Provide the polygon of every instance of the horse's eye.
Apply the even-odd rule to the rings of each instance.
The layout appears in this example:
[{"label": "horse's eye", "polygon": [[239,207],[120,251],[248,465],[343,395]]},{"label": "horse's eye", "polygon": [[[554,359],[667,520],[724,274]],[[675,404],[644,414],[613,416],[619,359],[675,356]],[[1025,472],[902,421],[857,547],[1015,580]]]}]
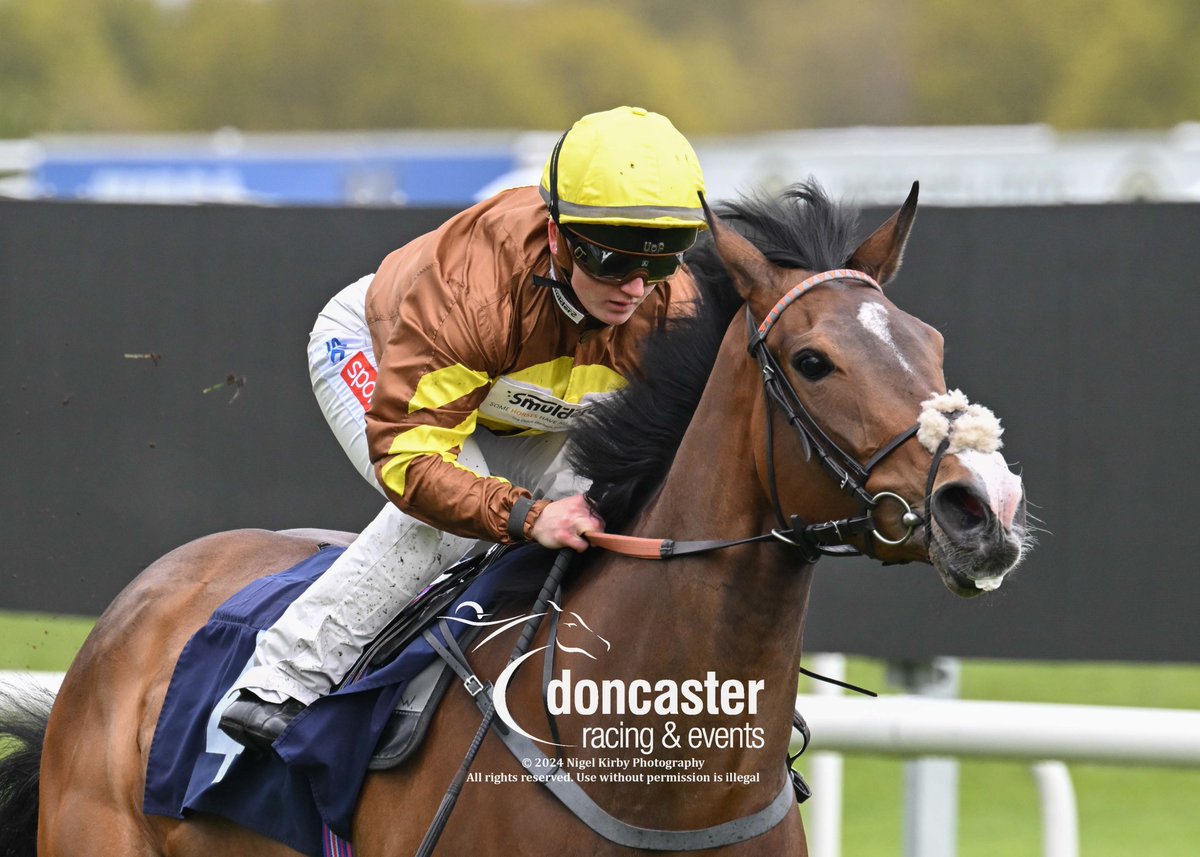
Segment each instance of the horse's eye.
[{"label": "horse's eye", "polygon": [[793,367],[805,378],[812,381],[818,380],[831,372],[834,368],[832,363],[823,355],[810,349],[805,349],[793,357]]}]

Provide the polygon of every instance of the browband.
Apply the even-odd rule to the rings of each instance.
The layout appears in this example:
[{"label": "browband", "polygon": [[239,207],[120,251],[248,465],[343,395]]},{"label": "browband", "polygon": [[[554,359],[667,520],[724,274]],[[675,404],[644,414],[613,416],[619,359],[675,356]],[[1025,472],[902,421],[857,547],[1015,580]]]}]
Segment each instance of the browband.
[{"label": "browband", "polygon": [[835,269],[819,273],[807,278],[787,292],[768,313],[757,329],[757,335],[751,347],[764,338],[782,313],[788,306],[813,287],[819,284],[833,280],[856,280],[882,291],[881,286],[874,278],[863,272],[850,269]]}]

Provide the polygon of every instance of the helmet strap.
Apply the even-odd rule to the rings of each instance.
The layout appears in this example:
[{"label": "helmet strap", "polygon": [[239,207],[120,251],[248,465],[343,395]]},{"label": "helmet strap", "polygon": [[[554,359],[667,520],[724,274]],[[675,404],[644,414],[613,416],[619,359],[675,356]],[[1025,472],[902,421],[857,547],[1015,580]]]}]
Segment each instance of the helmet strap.
[{"label": "helmet strap", "polygon": [[557,188],[558,182],[558,165],[560,153],[565,140],[570,130],[569,128],[558,140],[551,154],[549,167],[550,199],[549,209],[551,218],[561,234],[562,230],[559,218],[559,197]]},{"label": "helmet strap", "polygon": [[[564,273],[568,283],[565,288],[573,293],[569,285],[569,280],[573,265],[573,261],[564,231],[559,218],[558,171],[559,156],[565,140],[571,129],[569,129],[560,136],[553,149],[550,157],[549,168],[550,197],[549,208],[550,217],[558,234],[558,244],[552,258],[556,266]],[[552,271],[552,278],[557,272]]]},{"label": "helmet strap", "polygon": [[[558,140],[551,154],[549,168],[550,195],[549,214],[558,234],[558,244],[556,252],[551,254],[552,263],[550,277],[532,276],[534,285],[551,289],[556,303],[561,311],[574,322],[586,328],[604,327],[605,325],[586,311],[569,283],[573,263],[565,234],[559,219],[558,166],[560,152],[570,128]],[[565,274],[565,280],[558,279]]]}]

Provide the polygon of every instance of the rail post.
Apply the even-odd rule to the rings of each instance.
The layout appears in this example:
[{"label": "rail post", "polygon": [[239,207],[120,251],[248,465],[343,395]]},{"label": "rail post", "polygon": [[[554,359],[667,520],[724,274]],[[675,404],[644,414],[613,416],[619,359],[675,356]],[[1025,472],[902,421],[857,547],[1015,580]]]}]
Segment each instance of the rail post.
[{"label": "rail post", "polygon": [[[956,759],[941,757],[923,757],[904,763],[903,854],[907,857],[957,857],[958,784],[959,765]],[[927,661],[889,662],[887,669],[887,681],[908,693],[925,697],[948,699],[958,698],[961,680],[961,663],[955,658],[938,657]]]}]

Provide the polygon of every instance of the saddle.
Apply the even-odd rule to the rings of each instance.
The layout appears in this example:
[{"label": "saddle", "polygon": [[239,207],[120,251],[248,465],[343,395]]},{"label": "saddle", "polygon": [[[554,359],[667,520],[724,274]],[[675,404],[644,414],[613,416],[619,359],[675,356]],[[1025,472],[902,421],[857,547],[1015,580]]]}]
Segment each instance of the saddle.
[{"label": "saddle", "polygon": [[[497,544],[480,554],[468,555],[447,568],[442,575],[402,611],[364,652],[336,689],[347,686],[391,662],[439,619],[455,602],[478,576],[515,546]],[[407,684],[377,745],[367,769],[377,771],[399,767],[420,747],[435,713],[455,675],[445,659],[435,658],[433,662]],[[459,639],[460,646],[467,647],[477,638],[482,628],[472,626]]]}]

